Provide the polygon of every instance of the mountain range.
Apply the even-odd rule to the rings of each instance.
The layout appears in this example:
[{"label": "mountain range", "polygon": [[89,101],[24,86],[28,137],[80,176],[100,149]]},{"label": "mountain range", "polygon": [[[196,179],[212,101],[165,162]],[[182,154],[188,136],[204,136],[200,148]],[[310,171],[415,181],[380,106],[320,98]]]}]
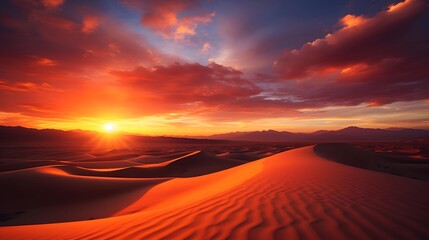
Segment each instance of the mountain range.
[{"label": "mountain range", "polygon": [[[71,130],[67,131],[54,129],[41,129],[27,128],[19,126],[0,126],[0,143],[3,144],[22,144],[21,143],[33,145],[37,143],[42,144],[46,142],[52,143],[65,144],[72,143],[87,144],[96,139],[109,139],[110,136],[96,131],[76,130]],[[172,144],[178,143],[179,144],[214,144],[227,142],[226,140],[206,139],[197,139],[182,137],[154,136],[147,136],[125,133],[118,134],[126,138],[120,138],[130,142],[146,144],[157,144],[161,143]]]},{"label": "mountain range", "polygon": [[338,130],[321,130],[311,133],[296,133],[285,131],[266,130],[262,131],[240,132],[236,132],[212,135],[204,138],[215,139],[219,139],[245,141],[256,141],[279,142],[310,141],[315,142],[338,141],[393,141],[419,139],[429,139],[429,130],[419,129],[409,129],[397,128],[381,129],[363,128],[353,126]]},{"label": "mountain range", "polygon": [[[409,129],[397,128],[381,129],[363,128],[353,126],[338,130],[322,130],[311,133],[296,133],[285,131],[266,130],[262,131],[239,132],[235,132],[196,137],[153,137],[128,134],[127,135],[137,141],[157,143],[221,143],[226,140],[233,141],[277,142],[322,142],[343,141],[347,142],[358,141],[393,141],[423,139],[429,139],[429,130],[419,129]],[[0,126],[0,142],[19,142],[23,141],[27,142],[40,141],[80,141],[92,138],[96,134],[101,134],[97,132],[78,130],[67,131],[51,129],[36,129],[20,127]]]}]

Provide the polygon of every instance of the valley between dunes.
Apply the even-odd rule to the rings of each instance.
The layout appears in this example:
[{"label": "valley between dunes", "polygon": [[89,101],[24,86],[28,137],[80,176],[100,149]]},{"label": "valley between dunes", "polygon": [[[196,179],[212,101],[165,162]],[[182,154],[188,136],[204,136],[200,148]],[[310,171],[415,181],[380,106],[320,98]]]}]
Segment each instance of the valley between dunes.
[{"label": "valley between dunes", "polygon": [[[0,240],[23,239],[242,239],[429,239],[429,182],[355,167],[325,159],[315,152],[314,145],[278,153],[252,162],[236,160],[199,151],[171,157],[171,161],[154,161],[146,168],[140,164],[143,159],[133,155],[123,155],[121,161],[117,158],[98,161],[81,160],[71,161],[51,161],[35,164],[22,163],[18,166],[3,165],[3,171],[0,175],[0,183],[2,190],[1,210],[5,220],[0,228]],[[331,149],[344,147],[332,144]],[[128,164],[118,163],[128,160]]]}]

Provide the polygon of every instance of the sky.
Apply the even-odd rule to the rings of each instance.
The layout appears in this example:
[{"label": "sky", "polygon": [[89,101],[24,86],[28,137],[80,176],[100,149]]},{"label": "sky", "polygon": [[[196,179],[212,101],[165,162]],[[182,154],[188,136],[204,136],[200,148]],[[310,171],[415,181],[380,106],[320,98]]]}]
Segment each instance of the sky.
[{"label": "sky", "polygon": [[225,132],[275,129],[299,132],[310,132],[322,129],[338,129],[349,126],[380,128],[396,127],[429,129],[429,25],[428,2],[424,0],[391,1],[387,0],[271,0],[259,1],[237,0],[43,0],[8,0],[0,2],[0,125],[40,128],[100,130],[104,124],[114,124],[117,130],[152,135],[206,135]]}]

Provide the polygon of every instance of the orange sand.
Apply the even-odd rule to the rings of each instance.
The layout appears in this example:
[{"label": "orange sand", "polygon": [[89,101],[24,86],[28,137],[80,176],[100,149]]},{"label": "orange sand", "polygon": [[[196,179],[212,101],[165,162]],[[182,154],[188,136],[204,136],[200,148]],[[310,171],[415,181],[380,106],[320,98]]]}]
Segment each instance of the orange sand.
[{"label": "orange sand", "polygon": [[[66,179],[69,185],[74,179],[77,186],[82,186],[91,192],[91,187],[86,185],[95,181],[102,186],[112,185],[114,189],[128,185],[136,187],[146,193],[115,212],[112,217],[93,220],[33,225],[0,227],[0,239],[186,239],[380,239],[427,239],[429,235],[427,224],[429,217],[429,182],[421,181],[358,168],[326,160],[315,154],[312,147],[305,147],[277,154],[263,159],[211,174],[190,178],[176,178],[161,183],[151,188],[146,179],[121,179],[74,176],[53,167],[38,168],[7,173],[10,178],[18,178],[18,174],[38,174],[45,177]],[[51,187],[63,192],[70,191],[70,188],[64,189],[64,182],[51,180]],[[91,196],[102,206],[105,202],[96,196]],[[115,205],[113,200],[104,207],[109,208]],[[130,200],[117,199],[119,205]],[[115,181],[124,181],[122,186]],[[77,201],[83,196],[75,196]]]}]

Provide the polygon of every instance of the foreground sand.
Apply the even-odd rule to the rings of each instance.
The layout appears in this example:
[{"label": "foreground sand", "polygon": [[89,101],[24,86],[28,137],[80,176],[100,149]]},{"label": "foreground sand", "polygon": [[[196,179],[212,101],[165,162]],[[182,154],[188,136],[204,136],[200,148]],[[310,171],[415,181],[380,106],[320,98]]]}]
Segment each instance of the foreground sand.
[{"label": "foreground sand", "polygon": [[[174,178],[152,186],[153,181],[134,179],[132,184],[142,180],[142,196],[113,213],[111,217],[101,219],[59,223],[0,227],[0,239],[187,239],[355,239],[429,239],[429,229],[427,224],[429,217],[429,182],[391,175],[345,165],[324,159],[315,154],[312,147],[305,147],[285,152],[219,172],[193,178]],[[50,171],[45,170],[41,173],[66,177],[70,173]],[[83,176],[70,176],[84,182]]]}]

